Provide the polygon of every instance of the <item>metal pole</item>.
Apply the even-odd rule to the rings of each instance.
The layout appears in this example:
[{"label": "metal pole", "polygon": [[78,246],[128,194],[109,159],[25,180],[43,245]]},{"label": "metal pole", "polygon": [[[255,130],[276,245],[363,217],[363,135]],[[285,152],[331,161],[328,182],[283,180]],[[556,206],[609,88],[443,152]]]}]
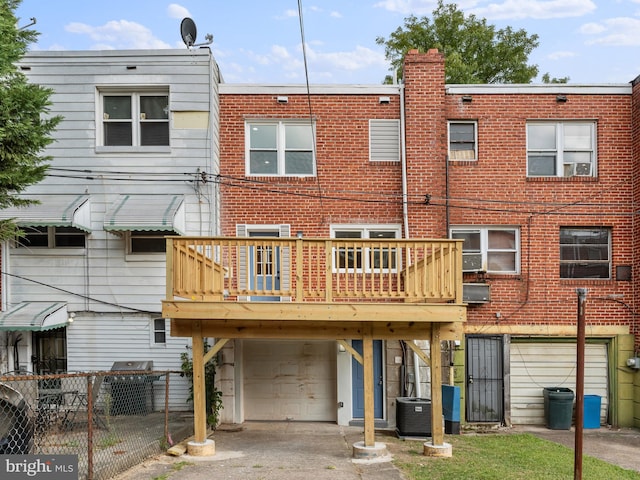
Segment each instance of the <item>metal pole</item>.
[{"label": "metal pole", "polygon": [[583,288],[577,288],[576,292],[578,296],[577,319],[577,340],[576,395],[575,433],[574,464],[574,480],[582,480],[582,475],[583,432],[584,412],[584,369],[585,347],[585,313],[587,289]]},{"label": "metal pole", "polygon": [[94,452],[93,437],[93,406],[95,399],[93,399],[93,380],[91,375],[87,375],[87,382],[86,390],[87,398],[87,445],[88,463],[87,480],[93,480],[94,476],[94,460],[93,456]]}]

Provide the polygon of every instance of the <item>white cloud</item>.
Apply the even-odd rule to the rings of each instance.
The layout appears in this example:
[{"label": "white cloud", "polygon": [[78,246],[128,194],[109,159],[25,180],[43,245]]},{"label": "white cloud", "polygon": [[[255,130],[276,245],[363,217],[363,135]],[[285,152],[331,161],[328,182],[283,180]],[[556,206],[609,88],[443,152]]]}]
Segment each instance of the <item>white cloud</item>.
[{"label": "white cloud", "polygon": [[167,12],[170,18],[181,19],[187,17],[192,17],[188,9],[178,4],[172,3],[167,8]]},{"label": "white cloud", "polygon": [[[373,67],[386,70],[388,66],[383,53],[375,51],[365,47],[357,46],[352,51],[334,52],[323,52],[315,50],[307,44],[306,53],[311,80],[314,84],[323,81],[329,82],[339,80],[336,76],[342,72],[349,73],[358,71]],[[283,76],[291,81],[301,81],[304,77],[304,62],[301,51],[303,49],[299,45],[295,54],[285,47],[280,45],[273,45],[267,53],[261,54],[251,51],[242,51],[255,65],[259,65],[260,69],[269,68],[277,68],[281,70]],[[244,78],[241,77],[240,72],[236,70],[229,75],[225,75],[226,78],[244,82],[248,81],[248,75],[246,69]]]},{"label": "white cloud", "polygon": [[602,25],[597,23],[592,22],[590,23],[584,24],[579,28],[579,32],[588,35],[593,35],[601,33],[605,31],[606,27]]},{"label": "white cloud", "polygon": [[490,19],[522,19],[526,18],[543,19],[573,17],[583,16],[596,10],[596,4],[591,0],[506,0],[501,3],[492,3],[484,7],[473,8],[471,12],[478,16]]},{"label": "white cloud", "polygon": [[341,13],[337,11],[332,11],[330,14],[331,17],[336,18],[341,18],[343,17]]},{"label": "white cloud", "polygon": [[566,58],[574,57],[577,55],[575,52],[569,51],[556,51],[558,52],[553,52],[546,57],[550,59],[551,60],[558,60]]},{"label": "white cloud", "polygon": [[594,23],[586,24],[581,27],[580,32],[586,34],[596,36],[592,40],[588,40],[587,44],[591,45],[595,44],[613,46],[640,46],[640,19],[625,17],[618,17],[605,20],[599,23]]},{"label": "white cloud", "polygon": [[162,49],[171,48],[171,46],[163,41],[155,37],[148,28],[138,23],[125,20],[110,21],[101,26],[93,26],[76,22],[68,24],[64,27],[67,32],[88,36],[95,43],[89,48],[94,50],[99,49]]},{"label": "white cloud", "polygon": [[392,12],[396,12],[404,15],[413,14],[418,16],[431,14],[437,4],[437,0],[383,0],[374,4],[374,7],[381,8]]},{"label": "white cloud", "polygon": [[[460,0],[455,2],[458,8],[466,13],[472,13],[480,17],[491,19],[513,19],[534,18],[538,19],[557,18],[581,16],[594,11],[597,5],[591,0],[507,0],[490,2],[474,0]],[[373,5],[376,7],[406,15],[411,14],[419,16],[430,16],[437,6],[437,0],[381,0]]]},{"label": "white cloud", "polygon": [[354,71],[374,66],[380,66],[387,67],[388,63],[385,58],[383,53],[361,46],[356,46],[354,50],[341,52],[317,52],[307,47],[307,53],[310,67],[314,70],[326,70],[324,69]]}]

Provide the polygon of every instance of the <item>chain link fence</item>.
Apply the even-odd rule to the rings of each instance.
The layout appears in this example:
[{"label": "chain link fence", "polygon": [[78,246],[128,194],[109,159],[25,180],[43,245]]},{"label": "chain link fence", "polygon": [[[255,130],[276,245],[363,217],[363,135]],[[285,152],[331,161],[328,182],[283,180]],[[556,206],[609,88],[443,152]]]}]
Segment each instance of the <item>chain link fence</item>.
[{"label": "chain link fence", "polygon": [[193,420],[189,415],[169,414],[170,377],[180,373],[164,371],[102,371],[98,372],[49,375],[0,374],[0,454],[19,454],[78,455],[79,479],[96,480],[109,479],[139,463],[146,458],[163,451],[174,442],[180,441],[193,433]]}]

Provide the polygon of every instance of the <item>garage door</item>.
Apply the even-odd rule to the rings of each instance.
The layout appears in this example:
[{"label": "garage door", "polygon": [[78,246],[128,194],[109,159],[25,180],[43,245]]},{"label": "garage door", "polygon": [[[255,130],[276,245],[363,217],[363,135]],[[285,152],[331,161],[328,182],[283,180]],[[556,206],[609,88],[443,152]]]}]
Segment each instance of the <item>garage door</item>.
[{"label": "garage door", "polygon": [[[510,347],[511,391],[511,420],[513,424],[544,424],[544,410],[543,387],[556,387],[569,388],[575,393],[576,361],[576,345],[568,343],[520,343],[513,339]],[[602,403],[600,414],[601,424],[605,424],[607,419],[608,391],[608,373],[607,344],[587,344],[585,348],[585,395],[600,395]]]},{"label": "garage door", "polygon": [[245,420],[335,421],[337,417],[336,370],[336,343],[332,341],[313,341],[245,340],[243,345],[244,367],[244,406]]}]

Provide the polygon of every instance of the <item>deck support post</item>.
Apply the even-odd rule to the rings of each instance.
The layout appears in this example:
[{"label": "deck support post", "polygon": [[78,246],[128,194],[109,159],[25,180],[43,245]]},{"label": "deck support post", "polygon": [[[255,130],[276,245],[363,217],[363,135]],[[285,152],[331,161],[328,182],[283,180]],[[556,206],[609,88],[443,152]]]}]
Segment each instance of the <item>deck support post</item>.
[{"label": "deck support post", "polygon": [[206,439],[206,417],[205,394],[204,363],[204,344],[201,332],[201,321],[197,320],[192,323],[192,347],[193,385],[194,423],[194,440],[202,444]]},{"label": "deck support post", "polygon": [[431,392],[431,421],[432,441],[425,443],[423,452],[425,456],[448,457],[452,457],[452,451],[451,445],[444,442],[443,410],[442,405],[442,357],[440,324],[433,323],[431,330],[430,346]]},{"label": "deck support post", "polygon": [[373,352],[373,340],[370,326],[367,326],[365,334],[363,338],[363,358],[364,362],[363,366],[364,388],[364,441],[366,447],[371,447],[375,445],[375,426],[374,383]]},{"label": "deck support post", "polygon": [[207,414],[206,410],[205,375],[205,362],[204,341],[202,333],[202,320],[195,320],[192,324],[192,357],[194,421],[194,440],[188,443],[187,447],[189,455],[198,456],[209,456],[215,454],[215,441],[207,439],[206,428]]}]

